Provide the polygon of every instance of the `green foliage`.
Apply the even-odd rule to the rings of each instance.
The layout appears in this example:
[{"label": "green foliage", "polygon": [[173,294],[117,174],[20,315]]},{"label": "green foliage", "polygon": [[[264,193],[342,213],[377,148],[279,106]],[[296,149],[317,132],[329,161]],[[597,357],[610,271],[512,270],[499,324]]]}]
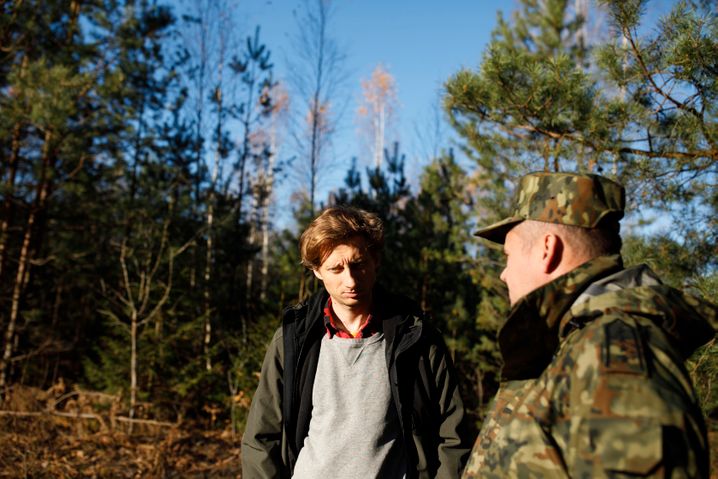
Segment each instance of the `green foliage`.
[{"label": "green foliage", "polygon": [[659,236],[645,237],[628,236],[624,241],[622,252],[624,263],[628,266],[644,263],[660,276],[662,281],[669,285],[680,289],[687,288],[695,288],[696,284],[704,278],[699,273],[703,269],[702,255],[696,255],[693,250],[682,245],[668,236]]},{"label": "green foliage", "polygon": [[[231,402],[230,373],[243,376],[241,387],[248,396],[255,385],[269,325],[275,326],[283,302],[297,290],[298,277],[286,274],[287,264],[271,270],[267,296],[255,301],[248,293],[245,279],[248,261],[257,255],[257,247],[250,243],[248,218],[239,218],[238,201],[252,192],[247,186],[239,193],[231,184],[209,184],[206,165],[215,153],[204,147],[212,138],[223,158],[229,156],[228,125],[243,112],[252,111],[246,138],[255,138],[256,129],[273,105],[271,73],[268,50],[255,36],[248,44],[251,56],[238,80],[251,85],[243,105],[227,100],[223,116],[217,106],[209,115],[221,128],[206,132],[188,100],[192,77],[184,76],[188,53],[177,43],[179,28],[169,7],[141,0],[130,2],[11,2],[3,7],[0,36],[4,54],[0,60],[0,189],[0,323],[4,340],[11,323],[8,312],[15,309],[14,335],[9,342],[13,358],[7,369],[9,380],[46,388],[61,377],[68,382],[122,394],[129,401],[133,342],[136,347],[137,401],[151,401],[153,416],[169,420],[205,418],[228,410]],[[250,169],[269,158],[268,148],[253,141],[244,145]],[[210,191],[214,216],[212,254],[207,256],[207,219]],[[16,281],[20,264],[28,265],[25,276]],[[208,322],[212,329],[208,347],[204,341]],[[252,74],[255,59],[263,76]],[[205,280],[206,261],[211,261],[209,280]],[[132,341],[133,323],[138,329]]]},{"label": "green foliage", "polygon": [[[715,421],[718,417],[718,389],[715,385],[718,380],[718,346],[715,338],[695,352],[687,364],[701,402],[701,406],[706,416]],[[714,303],[718,303],[718,274],[714,274],[699,278],[692,288],[701,296]]]},{"label": "green foliage", "polygon": [[115,320],[110,316],[106,314],[104,334],[98,340],[92,351],[86,356],[82,358],[85,385],[90,388],[115,394],[121,391],[126,398],[129,373],[129,349],[125,346],[129,340],[129,336],[126,325]]},{"label": "green foliage", "polygon": [[685,2],[677,4],[672,13],[661,22],[656,34],[639,36],[638,22],[647,2],[604,1],[620,40],[589,48],[576,41],[584,19],[571,15],[566,2],[554,1],[540,3],[524,1],[511,29],[501,20],[477,73],[464,70],[448,80],[445,107],[451,121],[473,155],[480,158],[482,170],[513,171],[516,176],[530,169],[609,172],[628,186],[632,201],[642,206],[653,206],[677,213],[674,220],[683,233],[701,230],[704,242],[715,242],[715,209],[716,141],[718,124],[716,120],[716,50],[718,43],[715,16]]},{"label": "green foliage", "polygon": [[[178,24],[170,8],[144,0],[125,2],[53,2],[7,2],[0,18],[0,199],[0,325],[5,336],[13,307],[18,311],[8,375],[11,381],[45,387],[62,379],[130,397],[132,323],[136,321],[137,399],[152,403],[152,416],[168,420],[189,419],[241,431],[267,344],[280,321],[282,310],[322,287],[299,263],[298,237],[317,211],[309,198],[295,197],[294,225],[270,232],[270,265],[264,282],[248,280],[251,263],[258,278],[261,261],[257,233],[264,226],[261,211],[272,192],[270,178],[283,167],[271,145],[276,86],[268,49],[259,41],[259,29],[225,59],[231,74],[219,79],[206,58],[195,58],[179,39],[188,23]],[[652,31],[640,23],[647,1],[606,1],[619,41],[596,46],[581,35],[587,19],[571,11],[572,2],[524,0],[510,21],[501,17],[478,71],[461,70],[447,82],[446,108],[470,167],[446,151],[425,168],[414,191],[404,175],[405,157],[394,144],[381,169],[348,170],[345,187],[331,195],[328,202],[352,204],[378,213],[386,224],[386,246],[379,279],[387,288],[419,300],[445,335],[462,378],[461,388],[476,426],[496,387],[501,363],[494,337],[509,308],[504,286],[498,278],[503,265],[502,252],[470,236],[474,228],[506,216],[514,178],[533,169],[605,171],[627,183],[632,208],[648,206],[674,214],[675,228],[666,236],[625,238],[626,263],[647,262],[670,284],[689,288],[715,301],[717,211],[716,172],[716,91],[717,25],[707,2],[682,3]],[[696,354],[690,366],[707,412],[714,414],[718,403],[712,385],[718,369],[714,344]],[[230,131],[240,131],[241,141],[231,142]],[[18,281],[19,264],[28,265]]]},{"label": "green foliage", "polygon": [[[671,233],[652,237],[626,237],[623,253],[627,264],[646,262],[672,285],[695,290],[716,272],[716,180],[718,173],[716,78],[717,18],[706,5],[680,1],[655,29],[640,24],[650,1],[601,1],[613,25],[616,40],[601,43],[586,37],[586,18],[571,8],[571,2],[522,0],[510,23],[501,16],[477,70],[462,69],[446,82],[445,111],[462,141],[462,147],[475,166],[470,169],[469,191],[474,199],[477,223],[489,224],[507,215],[512,182],[530,170],[559,171],[591,171],[615,177],[627,186],[629,209],[671,218]],[[477,360],[479,374],[496,375],[498,362],[493,335],[508,309],[503,287],[497,279],[502,261],[499,253],[486,243],[480,243],[471,274],[481,294],[471,343],[475,351],[486,353],[482,361]],[[713,405],[712,382],[715,358],[713,345],[699,354],[694,370],[704,398]],[[705,297],[716,300],[715,292]]]},{"label": "green foliage", "polygon": [[696,351],[688,362],[688,367],[700,401],[702,410],[706,416],[715,422],[718,412],[718,396],[717,389],[715,385],[718,380],[718,347],[714,338],[706,345],[700,348]]},{"label": "green foliage", "polygon": [[499,23],[493,34],[492,41],[485,52],[478,73],[463,69],[446,82],[445,108],[451,123],[463,138],[474,155],[487,156],[485,163],[493,157],[494,164],[481,165],[488,169],[513,171],[515,175],[527,169],[536,169],[543,159],[543,169],[556,168],[563,162],[575,163],[577,157],[585,155],[568,139],[578,136],[583,137],[595,136],[598,125],[592,121],[597,100],[594,88],[594,82],[582,68],[582,60],[587,54],[587,47],[572,41],[584,20],[578,17],[567,18],[567,2],[554,0],[546,2],[522,1],[522,9],[516,12],[512,27],[499,16]]}]

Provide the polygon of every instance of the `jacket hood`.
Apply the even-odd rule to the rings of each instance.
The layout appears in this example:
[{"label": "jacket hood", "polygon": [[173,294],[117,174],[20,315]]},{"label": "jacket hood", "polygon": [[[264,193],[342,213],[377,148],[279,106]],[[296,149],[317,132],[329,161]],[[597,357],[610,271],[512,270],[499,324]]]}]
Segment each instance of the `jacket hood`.
[{"label": "jacket hood", "polygon": [[663,284],[653,272],[645,265],[639,265],[608,276],[592,284],[573,304],[569,312],[561,321],[560,335],[565,336],[568,332],[568,326],[573,323],[580,323],[609,311],[620,312],[624,314],[644,316],[652,320],[672,337],[677,348],[685,360],[699,347],[711,340],[715,334],[715,327],[718,323],[718,306]]}]

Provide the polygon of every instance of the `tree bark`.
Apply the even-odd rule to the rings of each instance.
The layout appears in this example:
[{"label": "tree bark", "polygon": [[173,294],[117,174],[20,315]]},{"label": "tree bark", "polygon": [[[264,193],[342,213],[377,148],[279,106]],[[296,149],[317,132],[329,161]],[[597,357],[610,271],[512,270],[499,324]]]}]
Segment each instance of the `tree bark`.
[{"label": "tree bark", "polygon": [[[12,219],[14,212],[14,189],[19,157],[21,134],[22,136],[22,125],[18,122],[14,125],[12,134],[10,156],[8,162],[7,177],[5,183],[5,199],[3,209],[3,217],[0,223],[0,284],[2,284],[3,274],[5,270],[6,254],[9,228],[12,223]],[[26,54],[21,61],[19,78],[24,78],[29,60]]]},{"label": "tree bark", "polygon": [[8,231],[11,224],[14,211],[13,202],[15,180],[17,172],[17,167],[20,143],[21,127],[19,123],[14,126],[11,144],[11,152],[8,164],[8,174],[5,184],[5,199],[3,207],[3,217],[0,223],[0,279],[1,281],[5,270],[6,253],[8,237]]},{"label": "tree bark", "polygon": [[45,134],[42,153],[42,167],[34,204],[30,209],[21,246],[16,275],[11,298],[10,314],[5,332],[3,353],[0,359],[0,394],[4,394],[7,383],[8,368],[16,340],[16,331],[21,302],[30,268],[30,246],[33,234],[34,226],[37,216],[44,206],[50,182],[48,178],[50,166],[50,144],[52,140],[52,133],[48,130]]},{"label": "tree bark", "polygon": [[[138,324],[137,311],[133,309],[131,316],[130,334],[131,338],[130,378],[130,405],[128,414],[130,419],[134,419],[136,407],[138,386],[137,385],[137,344]],[[133,430],[133,423],[131,422],[129,426],[129,433],[132,434]]]}]

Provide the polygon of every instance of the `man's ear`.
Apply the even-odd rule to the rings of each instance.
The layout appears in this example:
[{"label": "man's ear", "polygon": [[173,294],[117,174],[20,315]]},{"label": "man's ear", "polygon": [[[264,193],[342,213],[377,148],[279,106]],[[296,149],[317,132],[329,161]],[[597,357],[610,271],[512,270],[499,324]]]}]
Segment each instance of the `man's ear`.
[{"label": "man's ear", "polygon": [[564,247],[563,242],[560,237],[552,233],[547,233],[543,235],[541,247],[541,262],[542,272],[545,274],[552,274],[559,266],[563,257]]},{"label": "man's ear", "polygon": [[312,269],[312,270],[314,274],[319,280],[323,280],[323,279],[318,269]]}]

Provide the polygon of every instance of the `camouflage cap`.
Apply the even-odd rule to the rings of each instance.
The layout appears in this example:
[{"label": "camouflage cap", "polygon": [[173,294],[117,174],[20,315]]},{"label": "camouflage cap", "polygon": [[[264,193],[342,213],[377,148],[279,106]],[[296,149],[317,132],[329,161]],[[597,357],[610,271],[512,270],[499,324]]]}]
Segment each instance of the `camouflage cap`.
[{"label": "camouflage cap", "polygon": [[558,173],[535,172],[522,177],[516,192],[515,209],[510,217],[477,231],[475,235],[497,243],[504,243],[505,237],[509,230],[524,220],[531,220],[590,228],[596,227],[601,220],[609,216],[616,220],[623,217],[625,202],[625,190],[621,185],[603,176],[592,174]]}]

